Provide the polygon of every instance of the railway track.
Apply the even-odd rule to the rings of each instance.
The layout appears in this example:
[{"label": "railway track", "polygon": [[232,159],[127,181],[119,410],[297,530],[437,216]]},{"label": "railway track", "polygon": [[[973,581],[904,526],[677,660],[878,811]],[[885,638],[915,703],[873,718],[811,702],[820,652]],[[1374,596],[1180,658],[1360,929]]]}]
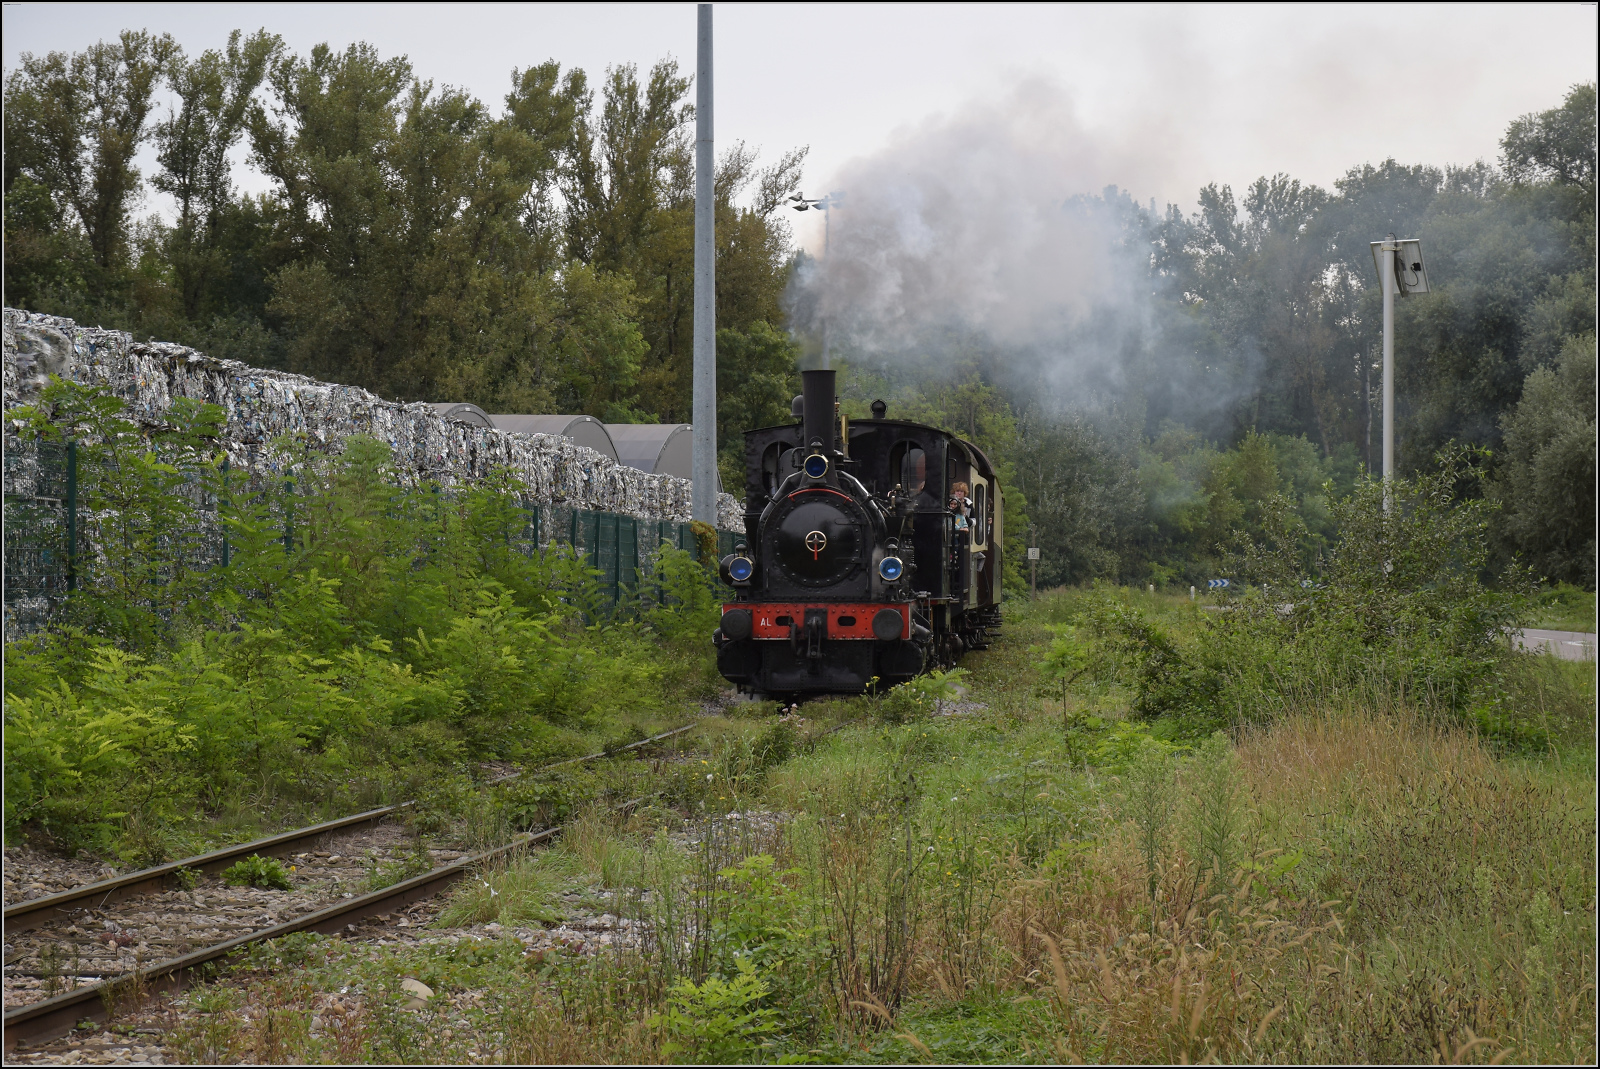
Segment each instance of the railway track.
[{"label": "railway track", "polygon": [[[342,876],[368,873],[386,851],[390,864],[416,863],[421,854],[393,849],[407,834],[389,822],[413,804],[408,802],[373,810],[15,904],[5,910],[8,971],[31,955],[35,973],[65,976],[67,962],[57,954],[45,966],[46,947],[68,942],[79,956],[71,964],[71,976],[92,975],[98,979],[4,1012],[4,1050],[9,1054],[20,1044],[34,1044],[65,1035],[84,1020],[105,1022],[120,1006],[158,992],[179,989],[198,972],[251,944],[299,932],[337,933],[366,918],[397,912],[412,903],[432,897],[481,865],[555,837],[560,827],[522,835],[503,845],[485,851],[430,850],[428,870],[379,889],[357,893]],[[214,874],[251,855],[292,857],[303,891],[299,894],[221,887],[213,881],[199,888],[193,874]],[[558,762],[539,771],[648,747],[695,729],[692,724],[613,750]],[[94,929],[75,924],[115,903],[129,903]],[[68,922],[67,940],[52,940],[31,933]],[[177,925],[154,920],[172,906],[186,917]],[[84,940],[93,948],[86,963],[81,954]],[[517,778],[515,773],[488,781],[491,785]],[[22,932],[16,951],[9,944]]]}]

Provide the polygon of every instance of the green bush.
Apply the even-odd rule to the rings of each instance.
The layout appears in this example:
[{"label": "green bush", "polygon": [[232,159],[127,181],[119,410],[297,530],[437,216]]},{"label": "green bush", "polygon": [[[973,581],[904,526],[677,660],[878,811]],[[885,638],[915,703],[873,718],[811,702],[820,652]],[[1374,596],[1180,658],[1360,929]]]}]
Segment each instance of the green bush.
[{"label": "green bush", "polygon": [[[213,443],[221,411],[186,403],[175,406],[164,427],[142,429],[102,387],[53,381],[22,418],[44,438],[78,442],[81,500],[98,557],[82,562],[80,586],[49,631],[6,648],[5,827],[8,841],[28,827],[69,846],[109,850],[208,814],[276,807],[327,814],[410,796],[485,759],[539,763],[593,749],[615,722],[670,708],[715,686],[714,660],[705,640],[718,612],[710,573],[687,553],[661,546],[648,581],[615,608],[606,603],[594,571],[567,547],[531,545],[518,482],[501,470],[456,493],[402,484],[387,444],[363,435],[346,439],[336,453],[292,435],[270,444],[264,478],[226,470]],[[228,538],[229,564],[206,563],[219,524]],[[522,803],[511,814],[524,823],[535,815]]]},{"label": "green bush", "polygon": [[774,1011],[756,1005],[770,992],[767,983],[758,976],[754,964],[741,959],[734,977],[709,976],[700,985],[681,977],[671,986],[665,1011],[650,1018],[651,1026],[660,1030],[663,1038],[662,1051],[669,1059],[697,1064],[733,1064],[750,1061],[760,1049],[762,1040],[775,1028]]},{"label": "green bush", "polygon": [[226,885],[241,887],[247,886],[265,889],[288,890],[293,889],[287,873],[280,861],[274,858],[262,858],[257,855],[252,855],[225,869],[221,876]]},{"label": "green bush", "polygon": [[1486,581],[1489,504],[1460,490],[1477,479],[1476,455],[1463,451],[1442,457],[1436,473],[1393,484],[1393,509],[1385,509],[1383,484],[1369,480],[1329,507],[1340,536],[1315,572],[1306,570],[1298,519],[1280,504],[1267,510],[1266,535],[1235,544],[1236,567],[1250,586],[1223,612],[1209,615],[1189,636],[1181,635],[1118,594],[1102,593],[1081,619],[1132,688],[1132,709],[1143,718],[1172,717],[1200,736],[1226,724],[1270,718],[1294,702],[1345,690],[1405,699],[1464,718],[1491,694],[1502,693],[1514,666],[1508,635],[1528,617],[1530,583],[1515,567],[1490,586]]}]

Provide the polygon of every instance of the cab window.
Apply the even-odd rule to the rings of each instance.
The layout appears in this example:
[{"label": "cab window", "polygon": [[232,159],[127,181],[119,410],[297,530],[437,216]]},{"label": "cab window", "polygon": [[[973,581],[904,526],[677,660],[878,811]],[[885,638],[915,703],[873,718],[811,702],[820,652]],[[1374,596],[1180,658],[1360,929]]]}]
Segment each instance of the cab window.
[{"label": "cab window", "polygon": [[891,479],[902,487],[906,493],[914,495],[923,492],[926,487],[927,477],[926,453],[913,442],[901,442],[892,450],[890,463]]},{"label": "cab window", "polygon": [[775,495],[786,474],[783,470],[785,459],[784,454],[792,448],[783,443],[773,443],[764,450],[762,461],[762,480],[768,497]]}]

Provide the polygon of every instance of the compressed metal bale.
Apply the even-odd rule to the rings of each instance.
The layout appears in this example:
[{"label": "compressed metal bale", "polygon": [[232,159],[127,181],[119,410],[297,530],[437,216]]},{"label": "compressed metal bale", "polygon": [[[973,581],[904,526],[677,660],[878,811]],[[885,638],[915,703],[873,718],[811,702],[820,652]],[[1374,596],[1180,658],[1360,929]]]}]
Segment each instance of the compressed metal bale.
[{"label": "compressed metal bale", "polygon": [[[170,342],[137,342],[125,332],[81,326],[69,319],[7,308],[3,310],[4,406],[7,413],[36,399],[51,374],[77,382],[101,384],[125,402],[127,417],[152,429],[161,424],[176,397],[219,405],[226,417],[218,447],[228,455],[230,466],[255,478],[278,470],[279,463],[264,446],[288,433],[325,452],[337,452],[347,437],[366,433],[391,446],[396,477],[407,486],[433,482],[445,489],[466,486],[500,466],[510,469],[530,503],[629,515],[648,521],[689,522],[693,486],[688,480],[642,472],[557,435],[512,433],[447,420],[426,404],[389,402],[364,389],[224,360]],[[5,421],[6,462],[3,488],[8,497],[35,498],[39,479],[37,450],[18,433],[21,424],[8,416]],[[717,526],[729,530],[742,530],[743,508],[730,494],[720,494]],[[24,607],[7,604],[6,632],[11,637],[13,619]]]}]

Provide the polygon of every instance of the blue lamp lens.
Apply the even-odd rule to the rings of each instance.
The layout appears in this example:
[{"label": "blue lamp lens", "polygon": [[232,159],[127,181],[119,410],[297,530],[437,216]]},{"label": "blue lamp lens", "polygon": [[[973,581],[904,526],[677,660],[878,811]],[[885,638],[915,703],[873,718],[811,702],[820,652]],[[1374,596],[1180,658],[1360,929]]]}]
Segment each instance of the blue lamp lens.
[{"label": "blue lamp lens", "polygon": [[822,478],[828,471],[828,460],[822,455],[813,455],[805,459],[804,470],[808,476],[815,479]]},{"label": "blue lamp lens", "polygon": [[897,580],[903,572],[903,564],[899,558],[890,556],[882,559],[878,567],[880,576],[887,581]]},{"label": "blue lamp lens", "polygon": [[746,557],[736,557],[729,565],[729,573],[734,580],[742,582],[749,579],[753,573],[753,563]]}]

